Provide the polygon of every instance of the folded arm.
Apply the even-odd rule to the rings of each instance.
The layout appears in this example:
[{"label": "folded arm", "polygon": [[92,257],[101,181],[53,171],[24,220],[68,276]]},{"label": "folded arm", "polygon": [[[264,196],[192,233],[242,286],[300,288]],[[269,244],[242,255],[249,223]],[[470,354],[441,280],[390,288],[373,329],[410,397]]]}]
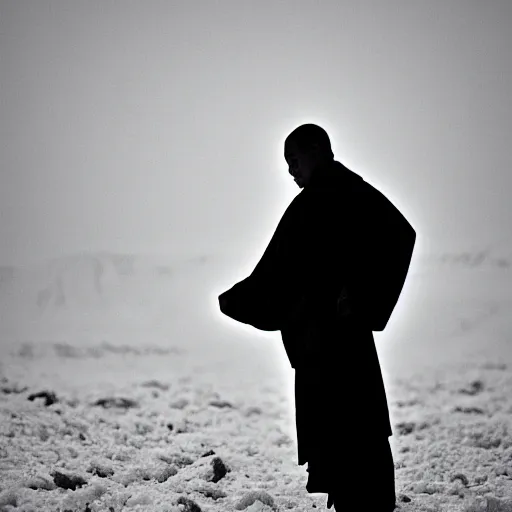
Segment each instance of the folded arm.
[{"label": "folded arm", "polygon": [[290,298],[290,291],[294,288],[290,281],[288,265],[283,258],[282,246],[288,242],[289,232],[288,228],[292,220],[294,202],[292,202],[281,219],[267,247],[252,273],[219,296],[219,305],[222,313],[240,322],[251,325],[258,329],[266,331],[280,330],[294,306]]}]

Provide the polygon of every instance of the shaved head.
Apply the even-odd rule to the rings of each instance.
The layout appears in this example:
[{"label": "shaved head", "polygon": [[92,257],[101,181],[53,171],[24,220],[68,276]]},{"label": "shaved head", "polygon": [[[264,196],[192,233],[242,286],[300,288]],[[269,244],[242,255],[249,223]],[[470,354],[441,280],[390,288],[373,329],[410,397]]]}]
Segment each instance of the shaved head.
[{"label": "shaved head", "polygon": [[303,153],[316,148],[322,153],[331,158],[335,158],[332,152],[330,139],[326,131],[318,125],[309,123],[300,126],[293,130],[288,136],[285,141],[285,151],[290,142],[293,142],[295,147]]},{"label": "shaved head", "polygon": [[325,164],[334,160],[334,156],[332,151],[329,137],[326,131],[322,128],[314,124],[304,124],[292,131],[285,140],[284,155],[289,167],[289,172],[293,177],[298,186],[301,188],[308,185],[315,170]]}]

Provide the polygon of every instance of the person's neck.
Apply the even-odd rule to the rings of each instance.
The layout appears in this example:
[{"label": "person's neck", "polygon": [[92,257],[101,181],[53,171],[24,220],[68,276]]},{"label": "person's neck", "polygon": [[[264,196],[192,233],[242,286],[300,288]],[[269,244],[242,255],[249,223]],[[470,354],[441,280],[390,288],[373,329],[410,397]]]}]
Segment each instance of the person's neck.
[{"label": "person's neck", "polygon": [[327,159],[320,162],[316,165],[314,173],[315,172],[325,172],[331,169],[335,163],[335,159]]},{"label": "person's neck", "polygon": [[322,178],[332,174],[336,162],[333,158],[332,160],[326,160],[318,163],[315,167],[312,173],[311,177],[311,181],[315,182],[322,179]]}]

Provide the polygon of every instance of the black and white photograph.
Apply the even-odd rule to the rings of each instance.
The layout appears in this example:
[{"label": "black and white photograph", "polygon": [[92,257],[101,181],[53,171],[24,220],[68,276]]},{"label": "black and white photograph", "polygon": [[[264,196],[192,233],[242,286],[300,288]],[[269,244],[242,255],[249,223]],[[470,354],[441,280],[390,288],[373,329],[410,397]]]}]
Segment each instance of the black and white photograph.
[{"label": "black and white photograph", "polygon": [[0,512],[512,512],[512,0],[0,0]]}]

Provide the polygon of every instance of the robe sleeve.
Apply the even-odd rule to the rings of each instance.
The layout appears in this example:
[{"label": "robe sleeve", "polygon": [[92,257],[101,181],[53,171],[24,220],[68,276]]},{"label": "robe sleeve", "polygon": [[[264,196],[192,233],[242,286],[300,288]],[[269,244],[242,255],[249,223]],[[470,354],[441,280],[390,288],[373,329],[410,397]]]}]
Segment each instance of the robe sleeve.
[{"label": "robe sleeve", "polygon": [[366,319],[373,331],[384,331],[400,296],[409,269],[416,238],[416,232],[399,210],[379,191],[369,185],[365,199],[361,202],[364,209],[360,216],[359,232],[357,236],[357,261],[353,262],[350,286],[356,307]]},{"label": "robe sleeve", "polygon": [[261,258],[250,275],[226,291],[219,295],[219,303],[222,313],[237,321],[250,325],[260,330],[269,331],[280,330],[290,310],[288,269],[280,251],[280,245],[286,243],[293,214],[295,205],[293,201],[285,212]]}]

